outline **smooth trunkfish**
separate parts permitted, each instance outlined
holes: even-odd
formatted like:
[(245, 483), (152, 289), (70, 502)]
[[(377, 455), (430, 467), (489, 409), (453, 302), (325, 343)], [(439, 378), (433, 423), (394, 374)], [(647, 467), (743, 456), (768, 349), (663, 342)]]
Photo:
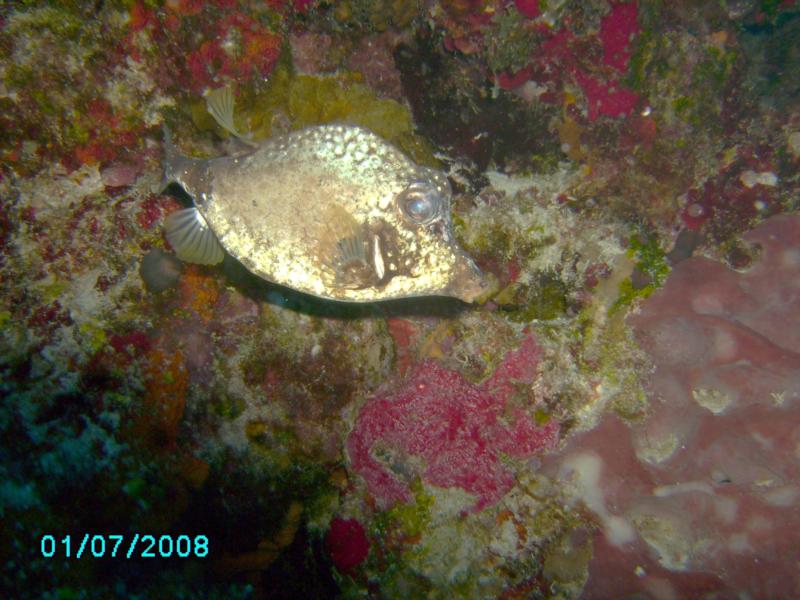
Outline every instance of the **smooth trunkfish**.
[(322, 298), (350, 302), (368, 302), (429, 295), (452, 296), (470, 304), (485, 295), (490, 287), (485, 277), (453, 238), (450, 214), (451, 189), (444, 173), (416, 164), (389, 143), (361, 126), (334, 124), (310, 127), (254, 144), (237, 132), (233, 122), (233, 96), (228, 87), (207, 95), (208, 110), (221, 126), (252, 147), (246, 154), (201, 160), (180, 155), (173, 144), (169, 130), (165, 128), (165, 182), (178, 184), (192, 197), (194, 206), (170, 214), (165, 224), (167, 238), (181, 260), (203, 264), (220, 264), (226, 251), (262, 279)]

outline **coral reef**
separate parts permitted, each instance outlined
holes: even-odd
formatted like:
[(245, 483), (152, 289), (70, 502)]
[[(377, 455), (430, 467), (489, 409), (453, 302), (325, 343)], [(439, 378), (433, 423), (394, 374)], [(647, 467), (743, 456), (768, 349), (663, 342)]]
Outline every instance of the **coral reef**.
[[(0, 586), (21, 598), (112, 597), (263, 598), (306, 597), (656, 598), (797, 597), (799, 336), (800, 142), (797, 35), (800, 13), (797, 1), (678, 2), (527, 0), (346, 1), (110, 0), (86, 3), (0, 2), (0, 538)], [(421, 163), (444, 171), (450, 180), (453, 234), (497, 287), (480, 305), (430, 297), (358, 306), (322, 301), (258, 280), (230, 256), (216, 267), (181, 264), (163, 236), (164, 220), (190, 200), (179, 189), (163, 187), (163, 129), (166, 125), (187, 154), (205, 157), (246, 152), (207, 112), (204, 94), (225, 85), (233, 91), (236, 127), (256, 142), (311, 125), (341, 121), (367, 127)], [(208, 540), (205, 556), (66, 557), (83, 535), (141, 537)]]

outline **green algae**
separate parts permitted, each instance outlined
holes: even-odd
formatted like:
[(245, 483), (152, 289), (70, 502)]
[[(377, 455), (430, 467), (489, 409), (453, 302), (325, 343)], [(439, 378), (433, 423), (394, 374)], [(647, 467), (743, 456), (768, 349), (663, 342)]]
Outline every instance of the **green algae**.
[(411, 486), (415, 499), (409, 503), (400, 504), (385, 513), (385, 518), (406, 535), (413, 538), (421, 535), (426, 531), (431, 521), (431, 510), (435, 502), (435, 498), (426, 492), (421, 482), (417, 480)]
[(582, 591), (588, 576), (588, 566), (594, 554), (594, 545), (591, 536), (581, 543), (576, 543), (573, 536), (568, 533), (548, 546), (543, 554), (542, 574), (550, 583), (550, 592), (554, 598), (570, 598), (577, 597)]
[(547, 229), (543, 224), (536, 222), (536, 214), (522, 203), (515, 212), (499, 209), (489, 209), (487, 213), (476, 218), (466, 215), (453, 215), (453, 228), (455, 236), (469, 253), (499, 256), (506, 260), (517, 258), (529, 260), (542, 250), (556, 242), (555, 234)]
[(95, 353), (102, 349), (106, 345), (107, 339), (105, 332), (103, 328), (93, 323), (87, 321), (79, 325), (78, 329), (83, 339), (83, 344), (85, 344), (92, 353)]
[[(79, 9), (80, 3), (70, 7), (70, 3), (58, 2), (51, 6), (39, 6), (32, 10), (24, 12), (20, 11), (13, 14), (8, 23), (8, 30), (10, 34), (41, 35), (48, 33), (52, 34), (63, 40), (76, 40), (86, 34), (86, 19)], [(32, 2), (31, 5), (41, 5), (41, 2)]]
[(619, 255), (614, 265), (612, 273), (595, 287), (592, 300), (578, 315), (571, 328), (571, 343), (576, 346), (577, 368), (576, 379), (592, 386), (589, 395), (580, 384), (574, 394), (569, 394), (563, 401), (570, 407), (568, 411), (571, 417), (592, 419), (595, 413), (608, 407), (625, 420), (635, 420), (647, 411), (648, 401), (638, 374), (649, 372), (650, 364), (644, 353), (637, 345), (630, 328), (626, 322), (627, 308), (641, 293), (640, 289), (626, 297), (626, 290), (631, 289), (630, 274), (636, 263), (634, 253)]
[(226, 420), (234, 420), (245, 410), (245, 402), (241, 399), (229, 394), (223, 393), (215, 396), (211, 406), (212, 411), (219, 417)]
[(724, 93), (733, 72), (734, 66), (737, 60), (737, 53), (731, 50), (724, 50), (711, 46), (706, 49), (706, 57), (696, 64), (692, 72), (691, 83), (691, 98), (682, 111), (676, 111), (683, 120), (695, 126), (707, 126), (712, 123), (716, 126), (723, 109)]
[(657, 236), (647, 233), (641, 233), (632, 235), (629, 243), (628, 256), (636, 259), (636, 267), (651, 277), (654, 286), (659, 287), (662, 285), (670, 271), (670, 267), (664, 251), (661, 247)]
[(526, 205), (528, 200), (520, 199), (519, 205), (510, 211), (498, 208), (490, 208), (462, 215), (454, 214), (453, 221), (455, 237), (468, 253), (478, 256), (489, 256), (515, 262), (521, 269), (520, 279), (510, 283), (496, 293), (492, 299), (507, 312), (511, 321), (523, 323), (539, 320), (550, 320), (563, 317), (568, 309), (568, 298), (571, 287), (554, 265), (536, 265), (549, 249), (559, 244), (553, 222), (544, 222), (548, 218), (541, 209)]
[(726, 92), (732, 80), (740, 54), (729, 46), (719, 46), (710, 41), (672, 31), (659, 32), (656, 25), (641, 32), (634, 45), (628, 73), (625, 79), (626, 84), (636, 91), (647, 96), (655, 108), (654, 113), (659, 120), (668, 123), (676, 118), (693, 127), (714, 132), (722, 131), (720, 121)]
[(642, 286), (636, 286), (630, 277), (622, 281), (619, 288), (619, 297), (610, 310), (611, 315), (623, 307), (629, 306), (635, 300), (639, 298), (646, 298), (663, 285), (671, 269), (665, 253), (655, 235), (644, 233), (636, 233), (631, 236), (627, 253), (630, 258), (634, 259), (636, 268), (648, 278), (648, 282)]
[(337, 31), (382, 32), (391, 27), (402, 29), (409, 26), (414, 19), (421, 13), (420, 1), (416, 0), (338, 0), (329, 15), (327, 23), (330, 28)]
[(55, 281), (45, 286), (42, 290), (42, 298), (44, 302), (49, 303), (61, 298), (67, 288), (67, 283), (64, 281)]
[(488, 65), (494, 73), (508, 72), (513, 73), (527, 66), (533, 53), (537, 46), (537, 37), (534, 31), (527, 26), (528, 19), (516, 10), (498, 11), (492, 19), (493, 27), (487, 31), (485, 39)]
[(646, 413), (649, 402), (638, 373), (647, 371), (646, 359), (633, 338), (631, 331), (626, 325), (623, 313), (618, 313), (609, 322), (599, 339), (601, 352), (596, 370), (602, 375), (604, 393), (610, 400), (610, 409), (621, 418), (629, 421), (639, 419)]
[[(569, 289), (567, 285), (557, 273), (546, 272), (540, 275), (534, 285), (527, 286), (520, 298), (523, 302), (521, 307), (509, 313), (509, 318), (515, 322), (526, 323), (538, 320), (552, 320), (565, 316), (568, 307), (567, 296)], [(502, 291), (495, 299), (500, 305), (504, 304), (501, 297)]]
[(409, 586), (421, 596), (426, 596), (431, 590), (431, 583), (412, 566), (414, 561), (421, 558), (422, 550), (419, 544), (420, 540), (429, 532), (432, 518), (431, 511), (435, 503), (435, 498), (426, 491), (421, 481), (418, 479), (410, 484), (414, 497), (410, 502), (399, 504), (388, 510), (377, 513), (372, 520), (369, 535), (376, 547), (371, 551), (367, 561), (368, 569), (380, 570), (382, 590), (409, 590)]

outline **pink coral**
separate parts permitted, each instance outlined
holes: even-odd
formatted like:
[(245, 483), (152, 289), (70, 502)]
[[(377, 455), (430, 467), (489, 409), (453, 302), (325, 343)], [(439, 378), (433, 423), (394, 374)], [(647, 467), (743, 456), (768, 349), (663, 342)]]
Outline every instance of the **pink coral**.
[(563, 452), (546, 458), (545, 470), (560, 480), (572, 481), (576, 501), (580, 498), (600, 523), (585, 598), (625, 597), (643, 593), (657, 597), (723, 597), (797, 598), (800, 580), (796, 566), (800, 541), (800, 384), (800, 215), (773, 217), (743, 237), (762, 252), (747, 271), (738, 272), (710, 259), (695, 257), (677, 264), (667, 281), (629, 320), (638, 341), (657, 365), (647, 385), (652, 404), (649, 416), (630, 428), (614, 417), (606, 417), (596, 429), (571, 439)]
[(518, 383), (530, 384), (534, 379), (541, 351), (532, 336), (527, 336), (517, 350), (509, 352), (491, 377), (480, 385), (471, 384), (458, 373), (444, 368), (430, 359), (418, 365), (407, 382), (398, 391), (373, 398), (362, 409), (347, 444), (354, 470), (364, 477), (372, 494), (385, 506), (411, 500), (408, 480), (418, 474), (425, 483), (440, 487), (459, 487), (476, 497), (472, 510), (478, 511), (497, 502), (514, 484), (514, 475), (501, 461), (501, 454), (522, 458), (528, 457), (557, 443), (559, 426), (554, 420), (540, 428), (521, 408), (514, 408), (509, 401)]

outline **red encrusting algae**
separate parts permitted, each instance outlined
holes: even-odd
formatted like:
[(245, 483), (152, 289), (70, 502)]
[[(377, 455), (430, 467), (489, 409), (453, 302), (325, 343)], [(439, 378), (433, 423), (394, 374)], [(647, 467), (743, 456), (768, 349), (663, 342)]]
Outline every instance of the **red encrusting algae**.
[(347, 446), (353, 468), (364, 477), (371, 492), (385, 506), (412, 500), (409, 486), (402, 476), (416, 470), (416, 460), (422, 459), (418, 474), (425, 483), (440, 487), (458, 487), (476, 497), (471, 511), (478, 511), (494, 504), (514, 485), (514, 474), (502, 462), (501, 455), (524, 458), (556, 445), (560, 425), (555, 420), (540, 426), (520, 407), (513, 407), (510, 401), (519, 384), (528, 385), (534, 380), (541, 350), (530, 334), (516, 350), (508, 352), (492, 376), (480, 385), (471, 384), (460, 373), (446, 369), (431, 359), (422, 361), (415, 369), (409, 380), (399, 391), (372, 399), (361, 410), (354, 429), (348, 438)]
[(363, 526), (356, 518), (344, 519), (336, 516), (331, 522), (330, 527), (325, 537), (325, 546), (336, 568), (343, 573), (350, 573), (368, 557), (369, 543)]

